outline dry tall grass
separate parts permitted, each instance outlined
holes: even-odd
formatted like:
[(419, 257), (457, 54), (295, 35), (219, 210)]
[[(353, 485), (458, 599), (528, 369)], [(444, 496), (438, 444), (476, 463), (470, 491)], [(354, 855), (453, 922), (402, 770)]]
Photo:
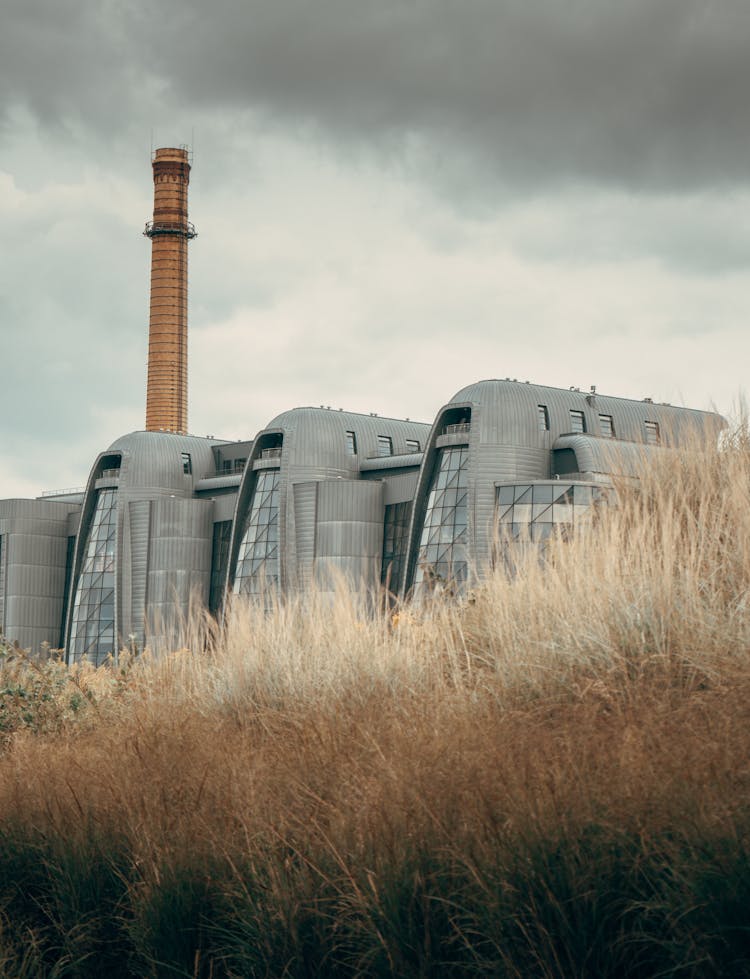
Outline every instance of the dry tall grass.
[(123, 657), (115, 670), (81, 671), (55, 682), (43, 721), (13, 715), (0, 763), (0, 971), (6, 976), (451, 976), (738, 976), (750, 973), (750, 614), (750, 452), (741, 432), (722, 452), (695, 449), (686, 455), (668, 455), (573, 541), (552, 545), (543, 564), (530, 559), (514, 578), (493, 576), (460, 603), (436, 602), (377, 616), (344, 590), (333, 603), (313, 596), (266, 611), (237, 602), (222, 632), (195, 620), (181, 650), (160, 659)]

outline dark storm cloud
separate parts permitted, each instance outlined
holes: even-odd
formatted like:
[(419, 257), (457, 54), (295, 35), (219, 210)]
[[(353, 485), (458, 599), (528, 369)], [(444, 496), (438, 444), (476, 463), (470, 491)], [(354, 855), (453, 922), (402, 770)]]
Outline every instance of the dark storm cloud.
[(4, 17), (0, 78), (5, 101), (21, 102), (49, 121), (74, 117), (112, 131), (134, 113), (148, 117), (150, 99), (163, 87), (174, 106), (217, 113), (259, 109), (278, 121), (311, 125), (327, 138), (369, 145), (407, 146), (437, 172), (456, 158), (475, 161), (477, 178), (536, 183), (581, 179), (647, 187), (720, 185), (744, 180), (750, 148), (750, 58), (750, 7), (745, 0), (568, 0), (376, 0), (216, 0), (209, 4), (201, 0), (113, 0), (95, 5), (77, 0), (11, 0)]

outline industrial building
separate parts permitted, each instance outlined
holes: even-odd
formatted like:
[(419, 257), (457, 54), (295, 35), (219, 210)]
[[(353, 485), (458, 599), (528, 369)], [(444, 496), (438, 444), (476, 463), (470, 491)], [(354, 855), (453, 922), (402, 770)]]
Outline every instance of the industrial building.
[(439, 586), (455, 591), (473, 575), (480, 579), (493, 565), (498, 526), (508, 538), (542, 543), (555, 526), (573, 524), (615, 477), (634, 476), (645, 454), (701, 438), (715, 441), (724, 423), (719, 415), (659, 404), (500, 379), (478, 381), (460, 390), (437, 412), (432, 425), (308, 406), (285, 411), (248, 441), (236, 442), (187, 435), (187, 245), (196, 236), (186, 210), (190, 165), (186, 149), (158, 149), (153, 157), (154, 213), (144, 232), (153, 242), (146, 429), (117, 439), (95, 459), (84, 492), (48, 494), (36, 500), (0, 500), (0, 634), (26, 648), (64, 647), (69, 660), (100, 663), (129, 641), (142, 645), (169, 631), (195, 600), (218, 616), (228, 593), (256, 598), (272, 589), (286, 595), (313, 587), (327, 589), (343, 578), (357, 589), (406, 596)]

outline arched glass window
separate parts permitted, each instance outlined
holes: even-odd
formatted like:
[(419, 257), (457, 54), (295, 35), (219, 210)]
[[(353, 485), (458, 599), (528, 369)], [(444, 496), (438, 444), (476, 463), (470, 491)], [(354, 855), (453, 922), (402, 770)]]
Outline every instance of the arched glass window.
[(414, 580), (416, 591), (431, 584), (464, 582), (467, 575), (467, 557), (466, 553), (467, 525), (468, 466), (469, 453), (468, 445), (439, 449), (439, 456), (431, 482), (417, 557), (417, 565)]
[(72, 662), (87, 659), (96, 665), (102, 663), (106, 656), (116, 651), (115, 622), (115, 560), (117, 513), (117, 489), (113, 487), (98, 490), (94, 512), (88, 532), (84, 554), (74, 596), (69, 655)]
[(279, 579), (279, 537), (278, 533), (279, 511), (279, 492), (280, 472), (277, 468), (258, 471), (252, 498), (243, 529), (243, 534), (239, 549), (233, 589), (235, 594), (259, 594), (265, 587), (278, 585)]

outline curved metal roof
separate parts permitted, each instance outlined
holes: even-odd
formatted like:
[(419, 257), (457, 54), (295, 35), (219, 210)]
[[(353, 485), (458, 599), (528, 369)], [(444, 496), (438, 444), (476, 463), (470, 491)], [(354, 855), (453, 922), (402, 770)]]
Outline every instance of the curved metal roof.
[(360, 459), (378, 456), (378, 435), (391, 438), (394, 455), (407, 454), (410, 450), (406, 440), (417, 440), (422, 448), (430, 430), (430, 424), (342, 411), (326, 408), (300, 407), (285, 412), (275, 417), (263, 431), (282, 431), (285, 436), (285, 452), (294, 444), (295, 464), (320, 464), (329, 456), (338, 461), (345, 450), (347, 430), (355, 433), (357, 445), (357, 454)]
[[(222, 441), (163, 432), (138, 431), (124, 435), (110, 445), (108, 452), (118, 452), (122, 454), (119, 483), (121, 489), (144, 490), (179, 490), (181, 494), (192, 493), (194, 483), (214, 469), (213, 446), (224, 443)], [(187, 477), (183, 468), (183, 452), (191, 456), (191, 475)]]
[(556, 440), (553, 449), (571, 449), (575, 454), (579, 472), (634, 477), (640, 476), (650, 461), (661, 451), (660, 447), (615, 439), (599, 438), (577, 434), (564, 436)]
[(726, 423), (719, 414), (646, 401), (638, 401), (578, 390), (562, 389), (509, 380), (488, 379), (476, 382), (460, 390), (442, 411), (455, 405), (474, 405), (482, 409), (477, 412), (479, 442), (518, 444), (534, 444), (538, 442), (540, 430), (537, 405), (545, 405), (548, 411), (550, 436), (553, 441), (561, 435), (572, 434), (570, 410), (581, 412), (584, 416), (586, 433), (595, 436), (600, 434), (600, 415), (611, 416), (616, 437), (628, 441), (644, 443), (646, 439), (644, 421), (658, 422), (664, 444), (674, 445), (687, 438), (699, 435), (716, 437)]

